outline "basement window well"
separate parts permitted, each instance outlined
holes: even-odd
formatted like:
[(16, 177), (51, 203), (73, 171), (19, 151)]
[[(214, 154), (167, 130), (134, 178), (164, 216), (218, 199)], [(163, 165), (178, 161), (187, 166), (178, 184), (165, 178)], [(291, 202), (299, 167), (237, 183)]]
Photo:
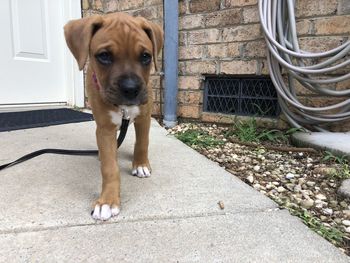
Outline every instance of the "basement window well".
[(204, 111), (208, 112), (239, 115), (246, 116), (269, 117), (273, 118), (278, 117), (280, 113), (280, 109), (277, 98), (277, 93), (273, 84), (269, 77), (251, 76), (208, 76), (205, 78), (204, 93)]

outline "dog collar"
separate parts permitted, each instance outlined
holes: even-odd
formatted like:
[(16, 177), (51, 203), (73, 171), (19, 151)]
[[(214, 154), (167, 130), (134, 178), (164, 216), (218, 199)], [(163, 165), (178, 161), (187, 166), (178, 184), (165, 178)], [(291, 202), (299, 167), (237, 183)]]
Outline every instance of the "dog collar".
[(98, 90), (100, 90), (101, 87), (100, 86), (97, 79), (95, 72), (94, 71), (92, 76), (95, 86), (95, 88)]

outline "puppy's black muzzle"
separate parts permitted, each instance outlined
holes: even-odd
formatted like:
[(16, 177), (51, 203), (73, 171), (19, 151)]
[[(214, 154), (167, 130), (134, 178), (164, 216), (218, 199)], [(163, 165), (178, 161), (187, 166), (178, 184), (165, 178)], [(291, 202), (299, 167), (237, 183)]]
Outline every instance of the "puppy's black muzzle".
[(134, 99), (138, 96), (140, 92), (142, 87), (142, 83), (140, 81), (138, 77), (134, 76), (124, 76), (120, 78), (119, 79), (117, 83), (118, 85), (122, 96), (129, 100), (133, 100)]

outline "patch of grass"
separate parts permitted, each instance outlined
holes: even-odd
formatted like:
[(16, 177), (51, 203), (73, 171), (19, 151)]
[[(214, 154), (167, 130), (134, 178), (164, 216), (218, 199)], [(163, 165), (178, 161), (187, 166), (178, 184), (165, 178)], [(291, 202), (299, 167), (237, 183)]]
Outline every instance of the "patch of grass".
[(350, 177), (350, 170), (348, 162), (345, 155), (341, 156), (336, 156), (332, 153), (326, 150), (324, 156), (322, 160), (324, 161), (328, 161), (339, 164), (340, 166), (340, 168), (336, 169), (336, 170), (331, 176), (336, 179), (349, 179)]
[(239, 140), (246, 142), (259, 142), (259, 141), (256, 122), (255, 118), (252, 118), (245, 122), (239, 121), (234, 123), (234, 129), (231, 134), (233, 134), (237, 136)]
[(269, 130), (265, 129), (259, 129), (257, 126), (256, 118), (252, 116), (248, 121), (242, 122), (244, 121), (235, 121), (233, 129), (224, 135), (229, 136), (236, 135), (240, 141), (247, 142), (254, 142), (258, 143), (262, 141), (278, 142), (279, 141), (285, 142), (288, 141), (289, 136), (303, 129), (298, 128), (292, 128), (284, 132), (276, 129)]
[(338, 168), (334, 174), (332, 174), (333, 179), (334, 178), (337, 179), (341, 179), (341, 180), (345, 179), (349, 179), (350, 177), (350, 172), (349, 165), (346, 163), (345, 163), (341, 165), (339, 169)]
[(313, 216), (308, 212), (304, 210), (298, 210), (292, 209), (294, 210), (290, 210), (291, 214), (292, 214), (300, 218), (303, 222), (305, 224), (311, 229), (326, 239), (334, 244), (341, 244), (343, 241), (344, 233), (338, 229), (334, 227), (327, 227), (323, 225), (319, 219)]
[(325, 161), (330, 161), (335, 163), (342, 164), (347, 163), (346, 157), (345, 155), (341, 156), (335, 156), (332, 152), (326, 151), (325, 152), (324, 156), (322, 160)]
[(341, 231), (338, 229), (334, 227), (328, 227), (324, 226), (320, 220), (316, 217), (311, 214), (307, 211), (297, 206), (292, 206), (287, 202), (283, 202), (280, 200), (274, 200), (282, 207), (288, 209), (291, 214), (300, 218), (304, 224), (317, 233), (335, 245), (341, 246), (343, 243), (345, 234)]
[(175, 135), (177, 139), (181, 140), (183, 142), (188, 145), (192, 147), (193, 146), (203, 147), (207, 148), (216, 146), (221, 145), (225, 142), (216, 138), (203, 131), (194, 129), (189, 129), (187, 130), (179, 133)]

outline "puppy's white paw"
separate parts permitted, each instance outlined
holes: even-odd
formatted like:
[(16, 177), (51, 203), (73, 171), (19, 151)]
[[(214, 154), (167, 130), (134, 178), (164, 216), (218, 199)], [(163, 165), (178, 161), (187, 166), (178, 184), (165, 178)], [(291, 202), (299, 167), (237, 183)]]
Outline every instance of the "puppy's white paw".
[(138, 168), (132, 170), (132, 175), (135, 176), (142, 178), (149, 177), (151, 176), (151, 172), (149, 170), (146, 166), (141, 166), (137, 167)]
[(112, 207), (112, 209), (109, 205), (105, 204), (101, 206), (97, 204), (94, 209), (92, 213), (92, 218), (96, 220), (100, 220), (105, 221), (109, 219), (114, 216), (118, 215), (120, 211), (121, 210), (117, 207)]

